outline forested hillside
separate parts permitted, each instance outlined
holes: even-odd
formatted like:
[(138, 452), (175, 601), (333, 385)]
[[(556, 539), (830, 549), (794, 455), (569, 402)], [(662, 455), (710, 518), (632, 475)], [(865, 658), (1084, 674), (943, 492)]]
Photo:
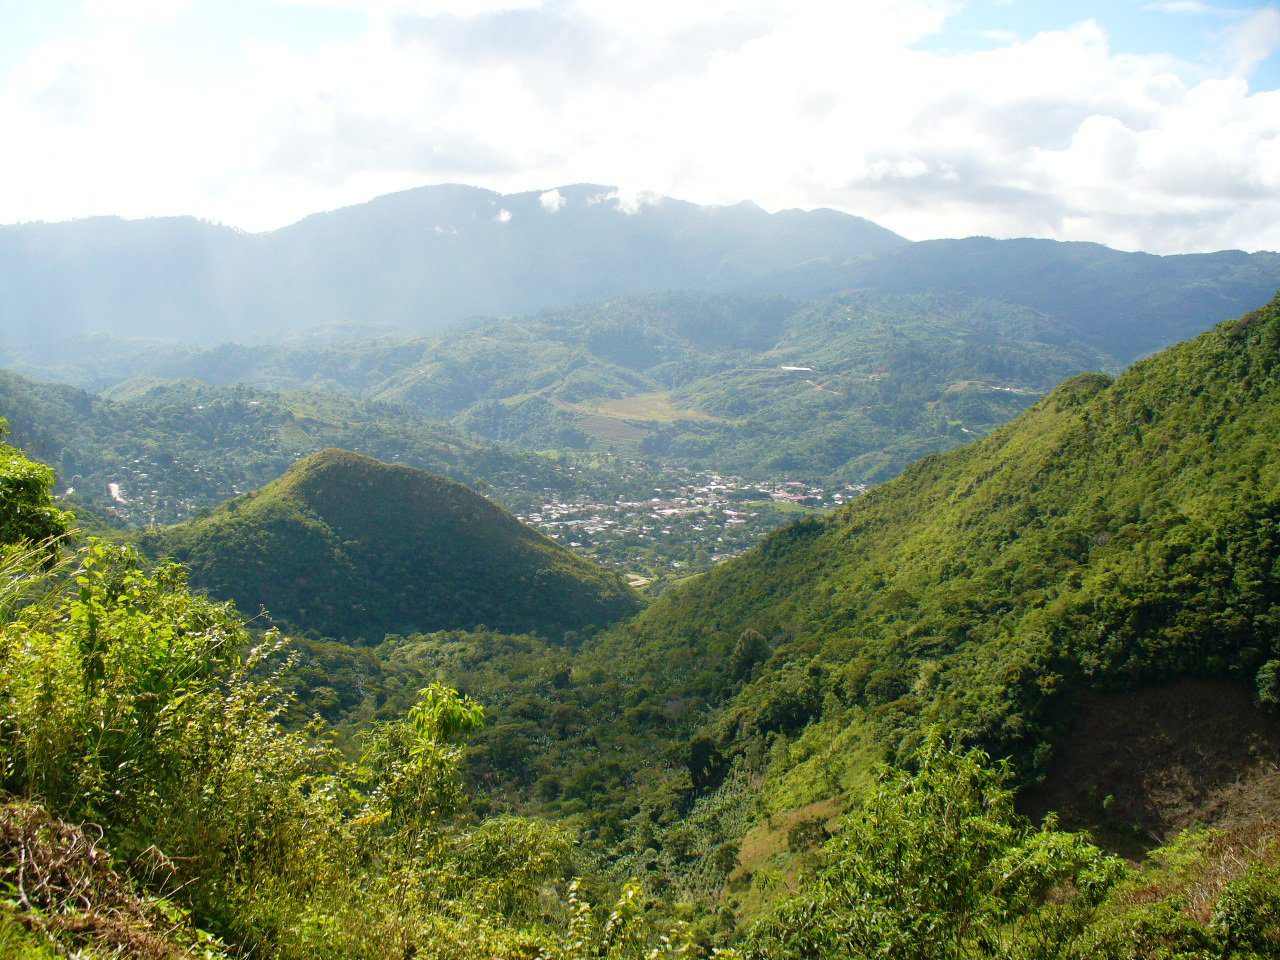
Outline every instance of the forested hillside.
[[(1276, 698), (1276, 522), (1280, 304), (1275, 304), (1137, 365), (1114, 382), (1094, 374), (1069, 381), (1013, 423), (963, 450), (927, 458), (826, 521), (806, 521), (771, 536), (758, 550), (686, 585), (589, 645), (570, 664), (574, 687), (545, 686), (532, 651), (479, 641), (470, 653), (425, 636), (401, 663), (411, 676), (416, 656), (475, 693), (503, 690), (485, 755), (497, 775), (532, 746), (534, 761), (523, 759), (511, 769), (549, 801), (549, 809), (579, 816), (600, 837), (622, 842), (630, 866), (676, 876), (719, 869), (721, 879), (736, 869), (733, 856), (714, 869), (714, 849), (739, 842), (750, 820), (865, 791), (875, 758), (908, 754), (926, 727), (935, 723), (1014, 761), (1023, 782), (1052, 769), (1072, 720), (1096, 693), (1142, 689), (1188, 677), (1219, 679), (1224, 710), (1240, 688), (1266, 705)], [(1218, 782), (1193, 782), (1179, 801), (1184, 812), (1212, 807)], [(1255, 756), (1272, 757), (1280, 746), (1260, 719), (1237, 731), (1255, 739)], [(655, 776), (647, 743), (666, 743), (667, 775)], [(1075, 812), (1100, 822), (1108, 817), (1099, 794), (1094, 808)], [(534, 710), (525, 693), (563, 704)], [(553, 717), (565, 727), (555, 738), (541, 728)], [(1122, 797), (1129, 810), (1141, 807), (1141, 798)]]
[[(41, 960), (79, 950), (89, 956), (458, 957), (548, 958), (702, 956), (731, 943), (749, 958), (837, 958), (885, 949), (891, 957), (1149, 958), (1187, 956), (1255, 960), (1280, 950), (1280, 845), (1275, 796), (1278, 613), (1280, 300), (1136, 366), (1119, 378), (1075, 377), (987, 439), (920, 462), (829, 519), (796, 524), (580, 647), (547, 642), (563, 624), (535, 624), (543, 638), (467, 632), (396, 637), (366, 654), (380, 682), (337, 709), (350, 758), (334, 750), (325, 720), (305, 721), (314, 665), (366, 656), (343, 645), (303, 644), (295, 663), (276, 634), (249, 633), (231, 609), (191, 595), (177, 567), (148, 570), (127, 549), (103, 544), (70, 552), (47, 539), (71, 522), (49, 499), (52, 474), (5, 447), (0, 767), (0, 871), (15, 896), (0, 903), (0, 946)], [(1028, 820), (1011, 791), (1070, 757), (1072, 720), (1105, 718), (1103, 699), (1130, 696), (1154, 724), (1136, 746), (1153, 753), (1189, 677), (1259, 704), (1209, 717), (1247, 743), (1230, 782), (1182, 797), (1184, 812), (1222, 827), (1172, 836), (1141, 866), (1125, 865), (1082, 835)], [(279, 482), (187, 528), (216, 563), (215, 534), (271, 576), (326, 604), (346, 578), (420, 559), (401, 550), (460, 536), (457, 528), (425, 528), (427, 505), (455, 504), (473, 532), (515, 526), (448, 482), (334, 451), (300, 464)], [(325, 583), (307, 582), (325, 558), (297, 548), (297, 532), (353, 561)], [(463, 743), (473, 736), (481, 795), (469, 802)], [(534, 802), (558, 823), (487, 813)], [(1096, 817), (1132, 808), (1132, 797), (1094, 795)], [(454, 560), (506, 559), (492, 539)], [(361, 540), (382, 547), (386, 559), (355, 552)], [(613, 863), (607, 876), (592, 871), (595, 854)], [(463, 681), (468, 697), (438, 684)]]
[(1013, 306), (937, 296), (905, 299), (853, 296), (797, 309), (778, 301), (679, 297), (625, 301), (516, 322), (487, 325), (442, 339), (422, 360), (377, 387), (374, 394), (458, 423), (477, 434), (538, 445), (595, 444), (638, 449), (642, 454), (740, 473), (862, 480), (885, 479), (921, 453), (955, 445), (1013, 416), (1063, 376), (1115, 362), (1074, 345), (1060, 346), (1042, 319)]
[(478, 494), (443, 477), (340, 450), (326, 450), (302, 460), (266, 487), (233, 500), (205, 518), (144, 533), (140, 541), (148, 554), (176, 558), (190, 570), (193, 583), (217, 597), (233, 600), (247, 613), (263, 609), (278, 622), (329, 637), (380, 640), (385, 634), (489, 626), (514, 632), (533, 631), (551, 637), (590, 626), (603, 627), (635, 611), (638, 600), (617, 577), (542, 536)]
[[(1270, 306), (1133, 366), (1115, 382), (1096, 374), (1071, 379), (1010, 425), (957, 452), (926, 458), (825, 521), (806, 521), (770, 536), (761, 547), (660, 600), (633, 621), (604, 636), (587, 656), (631, 688), (652, 691), (630, 713), (668, 738), (700, 730), (702, 756), (717, 758), (702, 781), (713, 784), (738, 759), (769, 751), (766, 794), (773, 809), (816, 801), (864, 783), (868, 743), (893, 756), (911, 748), (927, 725), (936, 722), (1002, 756), (1013, 756), (1023, 777), (1032, 778), (1051, 765), (1067, 722), (1086, 690), (1131, 689), (1187, 676), (1220, 678), (1253, 690), (1261, 703), (1274, 704), (1277, 649), (1280, 463), (1275, 454), (1280, 436), (1280, 300)], [(709, 723), (702, 704), (723, 704)]]
[[(841, 956), (839, 925), (804, 925), (825, 910), (851, 911), (875, 870), (859, 853), (892, 820), (921, 852), (920, 871), (963, 870), (961, 854), (929, 847), (928, 801), (900, 820), (906, 780), (884, 794), (883, 816), (838, 832), (838, 816), (875, 790), (877, 760), (914, 764), (933, 727), (1013, 762), (1004, 781), (941, 762), (940, 779), (986, 792), (1022, 785), (1025, 810), (1064, 808), (1070, 820), (1134, 856), (1167, 839), (1145, 878), (1154, 900), (1125, 887), (1049, 955), (1148, 957), (1163, 943), (1233, 957), (1186, 898), (1217, 903), (1231, 878), (1270, 891), (1278, 855), (1275, 764), (1280, 763), (1277, 528), (1280, 301), (1136, 365), (1116, 380), (1094, 374), (1071, 379), (1008, 426), (961, 450), (925, 459), (825, 521), (807, 520), (771, 536), (760, 548), (688, 583), (575, 652), (529, 637), (453, 633), (397, 638), (356, 658), (331, 645), (304, 650), (298, 690), (326, 688), (325, 712), (348, 730), (404, 707), (403, 687), (439, 675), (492, 705), (493, 724), (476, 739), (475, 773), (496, 796), (578, 824), (623, 874), (642, 875), (661, 898), (726, 906), (742, 923), (764, 911), (801, 869), (828, 871), (797, 903), (758, 927), (759, 956)], [(1225, 832), (1174, 838), (1187, 825), (1208, 821)], [(1010, 811), (1007, 837), (1036, 841)], [(1258, 944), (1280, 935), (1262, 919)], [(975, 881), (950, 874), (971, 893)]]
[(426, 420), (393, 405), (309, 392), (284, 395), (241, 386), (214, 387), (196, 380), (136, 380), (99, 396), (58, 384), (40, 383), (0, 370), (0, 408), (9, 421), (14, 441), (57, 468), (60, 494), (74, 489), (69, 500), (120, 526), (139, 526), (183, 520), (275, 479), (296, 460), (328, 447), (341, 447), (438, 473), (467, 484), (482, 481), (506, 492), (547, 489), (571, 490), (575, 480), (555, 460), (469, 438), (442, 422)]

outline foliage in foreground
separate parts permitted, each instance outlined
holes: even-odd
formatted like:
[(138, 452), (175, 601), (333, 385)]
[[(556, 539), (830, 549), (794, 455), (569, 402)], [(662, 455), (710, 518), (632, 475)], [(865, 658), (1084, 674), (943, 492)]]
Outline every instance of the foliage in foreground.
[(744, 951), (751, 960), (822, 960), (826, 958), (881, 957), (896, 960), (1061, 960), (1171, 960), (1177, 958), (1252, 960), (1280, 955), (1280, 839), (1276, 825), (1255, 825), (1242, 833), (1191, 831), (1160, 852), (1138, 871), (1095, 847), (1085, 835), (1059, 831), (1051, 819), (1038, 828), (1015, 810), (1008, 766), (992, 764), (979, 749), (959, 750), (932, 731), (901, 768), (887, 768), (861, 808), (849, 816), (823, 850), (823, 867), (802, 890), (752, 927)]
[[(460, 775), (464, 740), (484, 722), (480, 705), (439, 684), (425, 687), (405, 717), (371, 726), (358, 763), (348, 763), (327, 745), (320, 727), (287, 733), (275, 722), (282, 704), (272, 679), (261, 674), (268, 649), (253, 647), (231, 610), (187, 593), (176, 567), (148, 573), (128, 550), (96, 544), (79, 554), (63, 591), (50, 593), (46, 580), (62, 576), (35, 563), (5, 571), (35, 591), (6, 626), (0, 653), (0, 773), (3, 779), (0, 935), (38, 957), (81, 948), (84, 956), (244, 956), (290, 958), (478, 957), (571, 960), (706, 956), (711, 945), (685, 927), (662, 934), (636, 885), (625, 885), (611, 910), (592, 906), (610, 895), (598, 879), (569, 880), (582, 871), (571, 836), (553, 824), (511, 816), (477, 819)], [(883, 781), (823, 852), (824, 868), (802, 893), (752, 930), (746, 948), (756, 958), (875, 956), (912, 960), (941, 957), (1266, 957), (1280, 945), (1274, 906), (1280, 891), (1280, 849), (1267, 837), (1212, 892), (1203, 922), (1181, 907), (1188, 887), (1202, 884), (1215, 840), (1170, 851), (1168, 862), (1136, 879), (1078, 835), (1034, 827), (1013, 811), (1006, 770), (934, 738)]]
[(68, 558), (65, 569), (49, 569), (41, 555), (19, 549), (6, 555), (2, 579), (15, 592), (0, 643), (0, 825), (5, 828), (0, 871), (0, 937), (27, 950), (84, 950), (86, 955), (178, 956), (188, 952), (286, 958), (634, 956), (654, 941), (636, 892), (629, 889), (613, 913), (589, 908), (608, 891), (592, 879), (568, 888), (579, 867), (572, 836), (554, 825), (512, 816), (481, 820), (472, 815), (460, 770), (464, 738), (484, 721), (480, 706), (442, 686), (427, 686), (405, 718), (377, 724), (367, 732), (360, 762), (349, 763), (331, 746), (321, 725), (287, 731), (277, 722), (285, 703), (266, 665), (282, 643), (277, 637), (253, 638), (230, 607), (190, 594), (178, 566), (147, 570), (133, 551), (95, 543)]
[(866, 801), (824, 849), (825, 868), (802, 893), (781, 906), (753, 929), (751, 956), (761, 958), (812, 958), (879, 955), (912, 960), (947, 960), (970, 957), (1058, 957), (1079, 934), (1104, 896), (1124, 872), (1121, 862), (1102, 853), (1081, 835), (1057, 831), (1051, 823), (1037, 829), (1015, 812), (1007, 767), (991, 765), (979, 751), (960, 752), (932, 733), (911, 759), (915, 770), (888, 770)]
[[(661, 934), (636, 885), (624, 885), (611, 911), (592, 906), (611, 894), (599, 879), (569, 880), (584, 871), (570, 834), (553, 824), (517, 817), (477, 818), (461, 776), (464, 742), (485, 720), (479, 704), (437, 683), (422, 688), (404, 716), (369, 725), (354, 763), (335, 750), (322, 722), (286, 730), (280, 680), (268, 667), (284, 641), (250, 634), (231, 607), (191, 594), (178, 566), (147, 567), (127, 548), (94, 543), (53, 563), (52, 547), (31, 537), (61, 534), (67, 521), (48, 501), (48, 476), (5, 449), (27, 482), (25, 501), (7, 503), (20, 531), (0, 549), (0, 948), (13, 956), (54, 957), (470, 958), (586, 960), (706, 956), (711, 946), (687, 927)], [(1014, 812), (1004, 770), (931, 737), (883, 780), (825, 849), (820, 874), (752, 931), (744, 947), (752, 957), (1019, 958), (1221, 958), (1259, 960), (1280, 954), (1280, 846), (1273, 826), (1253, 835), (1192, 834), (1163, 851), (1153, 867), (1131, 875), (1079, 836), (1029, 824)], [(43, 518), (34, 534), (23, 534), (30, 517)]]

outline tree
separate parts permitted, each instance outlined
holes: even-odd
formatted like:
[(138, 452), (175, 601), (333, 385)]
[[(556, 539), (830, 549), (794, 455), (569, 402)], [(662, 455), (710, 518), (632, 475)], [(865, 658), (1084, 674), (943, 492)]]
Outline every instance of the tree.
[(766, 660), (771, 653), (769, 643), (762, 633), (752, 628), (748, 628), (743, 630), (729, 658), (729, 674), (737, 679), (746, 679), (756, 665)]
[(723, 777), (728, 764), (712, 739), (699, 734), (691, 740), (688, 747), (687, 766), (694, 789), (700, 791), (713, 788)]
[[(66, 532), (73, 518), (71, 514), (56, 507), (51, 496), (54, 479), (53, 471), (46, 466), (29, 460), (17, 449), (0, 442), (0, 544), (38, 544), (58, 538)], [(7, 435), (7, 423), (0, 418), (0, 441)]]
[(1266, 662), (1259, 670), (1256, 676), (1256, 683), (1257, 699), (1259, 704), (1271, 706), (1280, 706), (1280, 660), (1274, 659)]
[(453, 815), (466, 802), (465, 787), (461, 777), (462, 741), (484, 726), (484, 708), (474, 700), (440, 684), (436, 682), (419, 691), (419, 699), (405, 719), (375, 725), (366, 736), (363, 763), (372, 788), (363, 822), (370, 825), (383, 825), (402, 838), (407, 849), (413, 849), (427, 833)]
[(1015, 812), (1005, 764), (993, 765), (978, 749), (964, 752), (948, 745), (937, 731), (930, 733), (904, 769), (887, 770), (861, 810), (851, 815), (825, 850), (826, 867), (812, 883), (753, 929), (747, 956), (772, 958), (882, 957), (894, 960), (963, 960), (992, 957), (1055, 957), (1079, 930), (1124, 869), (1119, 861), (1102, 853), (1081, 835), (1057, 831), (1051, 821), (1039, 829)]

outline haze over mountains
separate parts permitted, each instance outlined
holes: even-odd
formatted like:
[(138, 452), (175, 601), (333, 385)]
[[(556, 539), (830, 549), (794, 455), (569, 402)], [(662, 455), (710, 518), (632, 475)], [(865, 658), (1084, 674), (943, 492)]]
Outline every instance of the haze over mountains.
[(582, 185), (507, 196), (459, 184), (419, 188), (306, 219), (271, 233), (253, 235), (189, 218), (125, 221), (113, 218), (0, 227), (0, 275), (9, 279), (0, 295), (0, 337), (19, 343), (92, 333), (203, 343), (276, 336), (330, 321), (347, 321), (419, 333), (437, 330), (472, 316), (513, 314), (613, 296), (671, 289), (731, 289), (759, 276), (819, 258), (885, 251), (908, 241), (863, 219), (829, 210), (766, 212), (750, 203), (727, 207), (705, 207), (663, 197), (630, 202), (608, 186)]
[[(834, 233), (870, 230), (879, 252), (832, 253), (831, 218), (577, 200), (562, 193), (505, 198), (467, 190), (424, 191), (432, 218), (395, 197), (291, 227), (325, 239), (285, 270), (262, 254), (258, 279), (289, 275), (255, 325), (271, 344), (199, 343), (210, 331), (243, 329), (211, 289), (240, 290), (242, 261), (210, 259), (207, 246), (154, 241), (203, 279), (157, 293), (160, 270), (134, 247), (92, 254), (121, 297), (85, 298), (107, 311), (150, 302), (143, 326), (167, 316), (170, 344), (137, 340), (127, 317), (110, 333), (9, 347), (6, 357), (99, 391), (0, 375), (0, 411), (62, 478), (0, 443), (4, 549), (1, 787), (32, 802), (0, 805), (0, 880), (21, 860), (7, 825), (34, 814), (56, 819), (58, 837), (91, 819), (137, 892), (168, 897), (235, 946), (210, 956), (430, 956), (436, 944), (485, 944), (484, 955), (575, 957), (622, 921), (593, 922), (581, 891), (639, 878), (661, 923), (690, 918), (693, 956), (732, 942), (754, 960), (848, 957), (841, 925), (866, 916), (903, 934), (899, 958), (944, 955), (917, 947), (921, 922), (941, 931), (956, 914), (950, 905), (875, 907), (865, 885), (904, 857), (841, 874), (849, 853), (875, 859), (887, 829), (908, 832), (899, 849), (927, 849), (941, 834), (921, 797), (980, 801), (962, 826), (983, 838), (985, 866), (942, 852), (919, 875), (920, 888), (986, 896), (1007, 955), (1049, 960), (1178, 955), (1251, 960), (1280, 950), (1280, 924), (1252, 920), (1280, 898), (1280, 646), (1280, 414), (1280, 299), (1144, 359), (1134, 359), (1280, 287), (1280, 257), (1236, 252), (1163, 258), (1046, 241), (901, 241), (837, 215)], [(420, 337), (282, 339), (274, 320), (314, 313), (331, 279), (352, 303), (388, 313), (339, 320), (446, 323), (422, 304), (504, 296), (502, 277), (547, 266), (546, 297), (632, 282), (652, 260), (654, 284), (696, 273), (702, 289), (637, 293), (460, 324)], [(613, 523), (626, 528), (606, 560), (648, 596), (453, 480), (334, 448), (335, 443), (433, 469), (516, 498), (583, 552)], [(1130, 854), (1169, 840), (1178, 866), (1127, 867), (1079, 837), (1020, 819), (1001, 778), (1010, 775), (1027, 810), (1055, 810)], [(114, 526), (109, 545), (69, 546), (66, 567), (46, 562), (68, 518), (50, 497), (74, 481)], [(849, 480), (884, 482), (824, 517), (807, 516), (749, 547), (724, 544), (763, 496), (789, 518), (866, 490)], [(577, 204), (603, 228), (565, 242), (603, 275), (575, 278), (546, 232)], [(701, 565), (636, 577), (661, 529), (701, 542)], [(27, 945), (33, 909), (0, 902), (0, 936)], [(396, 241), (446, 211), (471, 224), (450, 261), (448, 229)], [(990, 881), (1035, 860), (1048, 870), (1012, 899)], [(1003, 773), (943, 742), (936, 729), (1010, 761)], [(174, 851), (173, 886), (137, 865), (153, 850)], [(99, 323), (74, 294), (40, 316)], [(141, 228), (247, 241), (207, 225), (167, 222)], [(640, 960), (658, 933), (590, 953)], [(85, 272), (46, 247), (44, 283)], [(797, 474), (841, 486), (841, 499), (810, 498)], [(960, 924), (952, 953), (984, 953), (987, 941)], [(878, 761), (898, 763), (899, 801), (877, 776)], [(700, 253), (677, 265), (681, 216)], [(149, 567), (119, 541), (187, 565)], [(583, 519), (554, 497), (588, 490)], [(414, 278), (428, 250), (451, 271)], [(1196, 820), (1220, 824), (1223, 834), (1175, 834)], [(505, 246), (522, 220), (536, 225), (524, 245)], [(1201, 886), (1199, 913), (1184, 906), (1187, 883)], [(914, 896), (895, 873), (880, 892)], [(430, 902), (399, 905), (407, 882)], [(886, 801), (908, 812), (875, 821)]]
[(808, 301), (851, 289), (899, 293), (947, 291), (1023, 304), (1086, 337), (1107, 326), (1107, 350), (1129, 360), (1259, 304), (1280, 284), (1280, 256), (1230, 252), (1163, 257), (1121, 252), (1094, 244), (979, 238), (912, 243), (862, 218), (830, 210), (766, 212), (753, 204), (700, 206), (666, 197), (624, 197), (611, 187), (581, 184), (509, 196), (462, 185), (427, 186), (314, 216), (271, 233), (251, 234), (186, 217), (128, 221), (112, 218), (0, 226), (0, 361), (38, 345), (40, 352), (67, 350), (66, 340), (94, 334), (192, 344), (274, 340), (329, 324), (354, 330), (424, 334), (440, 331), (474, 316), (507, 316), (644, 293), (674, 290), (773, 293)]

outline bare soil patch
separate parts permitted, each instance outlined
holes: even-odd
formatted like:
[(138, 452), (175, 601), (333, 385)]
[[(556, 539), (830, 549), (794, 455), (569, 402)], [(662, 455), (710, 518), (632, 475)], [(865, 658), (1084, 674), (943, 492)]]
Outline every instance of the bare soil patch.
[(1037, 819), (1049, 811), (1057, 811), (1065, 828), (1090, 830), (1101, 844), (1134, 858), (1177, 832), (1197, 823), (1234, 829), (1250, 823), (1280, 819), (1280, 715), (1256, 707), (1250, 687), (1221, 680), (1196, 679), (1124, 692), (1088, 693), (1079, 698), (1073, 720), (1043, 783), (1024, 792), (1020, 802), (1025, 812)]

